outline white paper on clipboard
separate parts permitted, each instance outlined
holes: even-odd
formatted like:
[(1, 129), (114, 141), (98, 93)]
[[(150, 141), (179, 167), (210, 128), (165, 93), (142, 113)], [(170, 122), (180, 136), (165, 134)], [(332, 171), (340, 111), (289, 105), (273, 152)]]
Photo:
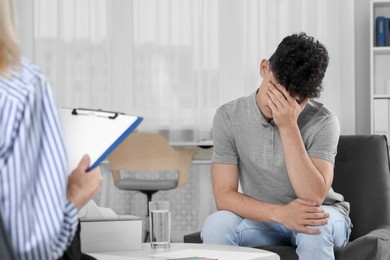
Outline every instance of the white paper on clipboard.
[(91, 165), (88, 171), (96, 167), (139, 125), (142, 119), (141, 117), (114, 112), (80, 108), (75, 109), (69, 108), (60, 108), (60, 115), (64, 131), (65, 144), (67, 151), (70, 171), (76, 168), (82, 158), (86, 154), (90, 155)]

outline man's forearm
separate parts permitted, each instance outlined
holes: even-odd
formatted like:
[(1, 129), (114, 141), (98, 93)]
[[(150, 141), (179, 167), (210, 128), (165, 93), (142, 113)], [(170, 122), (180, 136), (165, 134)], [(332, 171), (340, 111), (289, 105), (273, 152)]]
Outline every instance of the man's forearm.
[(229, 192), (225, 192), (222, 194), (214, 196), (216, 197), (217, 210), (227, 210), (236, 214), (244, 218), (260, 222), (275, 222), (273, 215), (273, 213), (277, 205), (259, 201), (244, 194), (234, 191)]
[(329, 186), (326, 180), (309, 156), (304, 145), (298, 126), (295, 126), (289, 129), (281, 129), (280, 131), (288, 174), (295, 192), (298, 198), (315, 202), (319, 205), (322, 203), (328, 191)]
[(309, 234), (318, 234), (320, 230), (307, 227), (309, 226), (319, 226), (327, 224), (326, 218), (330, 216), (322, 209), (314, 204), (314, 202), (306, 201), (299, 199), (294, 200), (285, 205), (280, 205), (267, 203), (253, 199), (253, 198), (237, 192), (230, 192), (227, 194), (225, 193), (223, 197), (225, 199), (218, 200), (217, 204), (218, 210), (228, 210), (243, 218), (259, 222), (270, 222), (284, 225), (286, 228)]

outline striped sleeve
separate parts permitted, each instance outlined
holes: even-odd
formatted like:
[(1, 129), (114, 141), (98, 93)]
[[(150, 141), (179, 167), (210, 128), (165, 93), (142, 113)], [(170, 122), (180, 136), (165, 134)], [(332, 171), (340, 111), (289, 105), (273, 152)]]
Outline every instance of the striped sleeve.
[(50, 88), (37, 69), (29, 63), (24, 60), (20, 73), (14, 73), (8, 78), (0, 80), (0, 96), (1, 102), (0, 127), (0, 210), (7, 230), (19, 259), (55, 259), (61, 256), (72, 240), (76, 230), (78, 221), (77, 210), (66, 198), (66, 188), (68, 172), (67, 165), (67, 159), (57, 109), (53, 101)]

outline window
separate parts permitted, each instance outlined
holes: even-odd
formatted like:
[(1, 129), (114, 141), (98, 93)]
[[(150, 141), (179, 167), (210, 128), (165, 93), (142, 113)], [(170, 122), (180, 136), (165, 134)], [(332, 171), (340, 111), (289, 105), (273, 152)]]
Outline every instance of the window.
[[(260, 79), (258, 69), (261, 58), (268, 58), (282, 38), (290, 34), (304, 31), (314, 36), (327, 46), (330, 56), (330, 63), (321, 100), (339, 116), (343, 133), (354, 132), (354, 67), (347, 64), (353, 64), (354, 44), (353, 0), (344, 1), (330, 0), (246, 0), (242, 1), (210, 0), (35, 0), (27, 4), (31, 6), (29, 12), (24, 8), (25, 4), (18, 0), (21, 23), (19, 27), (25, 53), (41, 67), (51, 82), (58, 102), (61, 106), (97, 108), (120, 111), (145, 117), (138, 130), (170, 132), (171, 140), (196, 142), (209, 139), (215, 109), (224, 103), (236, 98), (253, 93), (259, 85)], [(351, 100), (341, 102), (341, 95)]]

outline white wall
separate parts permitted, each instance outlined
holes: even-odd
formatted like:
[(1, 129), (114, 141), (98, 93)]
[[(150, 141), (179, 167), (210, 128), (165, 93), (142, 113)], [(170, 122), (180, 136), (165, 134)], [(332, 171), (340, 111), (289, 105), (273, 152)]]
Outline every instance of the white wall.
[(369, 33), (370, 29), (369, 28), (370, 20), (369, 22), (370, 0), (355, 0), (355, 65), (354, 63), (355, 69), (356, 97), (356, 134), (370, 134), (370, 91), (369, 87), (370, 81), (370, 74), (369, 41), (370, 38)]

